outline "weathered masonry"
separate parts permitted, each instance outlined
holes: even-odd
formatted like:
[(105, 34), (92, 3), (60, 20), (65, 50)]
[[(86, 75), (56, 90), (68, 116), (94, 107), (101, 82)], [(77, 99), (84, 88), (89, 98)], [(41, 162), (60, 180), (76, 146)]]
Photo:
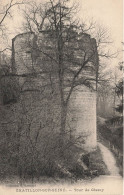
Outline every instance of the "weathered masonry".
[[(57, 54), (52, 50), (52, 46), (50, 41), (47, 36), (47, 32), (42, 32), (37, 35), (34, 33), (28, 33), (20, 34), (15, 37), (12, 42), (12, 72), (22, 76), (18, 77), (19, 84), (23, 87), (23, 90), (28, 91), (32, 90), (32, 88), (36, 90), (41, 90), (42, 86), (48, 85), (49, 87), (50, 81), (51, 77), (53, 89), (49, 88), (48, 90), (52, 90), (57, 89), (57, 80), (56, 71), (57, 67), (56, 67), (51, 59), (44, 54), (51, 52), (53, 57)], [(69, 119), (70, 127), (76, 129), (72, 133), (76, 136), (82, 136), (82, 141), (80, 144), (81, 148), (83, 146), (86, 151), (91, 151), (95, 149), (97, 144), (96, 125), (96, 75), (98, 62), (98, 58), (96, 45), (96, 41), (86, 34), (82, 34), (80, 41), (86, 52), (90, 54), (91, 50), (94, 49), (95, 53), (94, 57), (92, 61), (92, 66), (95, 67), (94, 70), (89, 68), (83, 70), (81, 74), (82, 77), (85, 77), (92, 81), (93, 79), (92, 85), (92, 89), (87, 86), (81, 85), (83, 86), (77, 86), (72, 94), (69, 107), (70, 113)], [(75, 49), (75, 54), (81, 61), (81, 53)], [(47, 74), (48, 70), (51, 70), (51, 66), (53, 71), (51, 71), (51, 75)], [(38, 52), (37, 48), (38, 46), (41, 50)], [(33, 78), (33, 74), (38, 76), (34, 77)], [(44, 74), (40, 74), (40, 72), (44, 72)], [(59, 110), (59, 106), (55, 108)], [(90, 68), (91, 63), (90, 61), (89, 66)], [(54, 39), (52, 43), (54, 45)], [(54, 97), (58, 97), (59, 95)], [(85, 138), (85, 143), (84, 141)]]

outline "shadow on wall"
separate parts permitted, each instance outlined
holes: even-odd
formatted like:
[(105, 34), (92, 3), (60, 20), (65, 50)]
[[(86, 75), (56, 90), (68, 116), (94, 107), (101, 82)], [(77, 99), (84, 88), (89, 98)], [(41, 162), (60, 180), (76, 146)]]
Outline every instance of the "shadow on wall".
[(2, 78), (1, 81), (1, 87), (0, 85), (1, 91), (1, 103), (4, 105), (12, 103), (16, 103), (18, 101), (19, 97), (20, 89), (19, 84), (17, 79), (11, 76), (6, 76)]

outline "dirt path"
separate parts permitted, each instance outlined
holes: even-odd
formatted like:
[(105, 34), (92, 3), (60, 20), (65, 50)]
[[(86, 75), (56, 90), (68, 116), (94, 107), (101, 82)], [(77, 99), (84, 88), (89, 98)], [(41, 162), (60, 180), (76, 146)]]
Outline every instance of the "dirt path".
[[(101, 151), (103, 158), (104, 163), (105, 163), (110, 174), (108, 175), (101, 175), (98, 177), (96, 177), (90, 181), (82, 180), (77, 183), (79, 186), (88, 187), (86, 188), (91, 190), (87, 192), (85, 191), (82, 192), (82, 195), (84, 194), (85, 195), (89, 193), (91, 195), (93, 194), (94, 195), (100, 194), (104, 195), (109, 194), (116, 194), (120, 195), (123, 194), (123, 179), (119, 173), (119, 169), (116, 164), (116, 160), (115, 160), (114, 156), (110, 150), (102, 144), (100, 143), (98, 143), (98, 145)], [(100, 191), (95, 191), (95, 189), (97, 189)]]
[[(110, 173), (110, 175), (101, 175), (98, 177), (93, 178), (95, 179), (89, 180), (82, 180), (84, 179), (79, 180), (75, 183), (73, 183), (73, 185), (70, 183), (65, 183), (64, 181), (58, 185), (58, 183), (50, 184), (47, 185), (47, 188), (46, 187), (46, 186), (39, 184), (34, 188), (33, 189), (49, 189), (65, 189), (66, 191), (66, 193), (61, 193), (64, 195), (64, 194), (71, 195), (72, 193), (76, 194), (85, 195), (98, 195), (115, 194), (122, 195), (123, 193), (123, 179), (119, 174), (119, 170), (117, 166), (116, 165), (116, 161), (113, 155), (109, 149), (100, 143), (98, 143), (98, 145), (100, 149), (103, 156), (103, 160), (105, 163)], [(0, 187), (0, 191), (4, 193), (2, 194), (6, 194), (9, 195), (10, 193), (10, 188), (3, 189), (5, 188)], [(16, 191), (12, 189), (13, 190), (11, 193), (14, 195), (18, 194), (17, 193)], [(39, 193), (44, 195), (44, 192)], [(55, 194), (54, 192), (51, 194)], [(26, 193), (27, 195), (30, 193)]]
[(110, 172), (110, 175), (115, 176), (119, 176), (120, 175), (119, 172), (119, 168), (117, 167), (115, 158), (110, 150), (102, 144), (100, 143), (98, 143), (98, 145), (101, 151), (103, 158), (103, 160), (107, 167), (109, 172)]

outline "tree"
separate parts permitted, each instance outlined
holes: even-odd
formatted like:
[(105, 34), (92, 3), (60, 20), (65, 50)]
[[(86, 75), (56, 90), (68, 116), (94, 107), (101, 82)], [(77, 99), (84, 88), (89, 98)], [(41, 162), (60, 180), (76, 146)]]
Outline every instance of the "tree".
[[(69, 7), (69, 0), (64, 0), (58, 1), (50, 0), (45, 6), (46, 10), (41, 10), (41, 6), (31, 7), (29, 16), (26, 11), (26, 21), (27, 19), (26, 25), (31, 32), (35, 25), (37, 33), (42, 33), (45, 38), (46, 46), (45, 43), (37, 46), (37, 53), (40, 53), (47, 58), (50, 59), (53, 64), (53, 69), (49, 68), (51, 72), (52, 76), (56, 77), (56, 83), (57, 83), (60, 96), (61, 118), (61, 126), (60, 130), (62, 137), (65, 135), (66, 123), (68, 108), (71, 95), (74, 90), (78, 90), (78, 86), (83, 85), (93, 89), (96, 81), (96, 74), (98, 63), (98, 57), (95, 39), (91, 39), (89, 35), (85, 33), (83, 26), (73, 19), (73, 14), (77, 11), (75, 6)], [(85, 73), (88, 71), (89, 75)]]
[[(120, 79), (116, 85), (115, 90), (116, 95), (120, 98), (120, 104), (115, 107), (115, 110), (121, 114), (123, 114), (123, 79)], [(121, 64), (119, 68), (122, 72), (123, 68), (122, 65)]]
[[(74, 91), (78, 91), (81, 86), (85, 86), (92, 90), (96, 91), (97, 89), (99, 60), (98, 55), (96, 41), (90, 37), (90, 35), (86, 34), (87, 29), (84, 29), (84, 24), (82, 25), (72, 17), (76, 11), (76, 6), (69, 7), (69, 0), (51, 0), (43, 5), (34, 3), (29, 10), (25, 12), (25, 17), (26, 21), (25, 28), (25, 32), (29, 31), (33, 35), (33, 39), (28, 38), (21, 42), (21, 45), (15, 44), (18, 47), (22, 47), (24, 51), (24, 56), (20, 54), (21, 67), (25, 66), (29, 72), (19, 73), (15, 71), (11, 73), (2, 75), (3, 80), (7, 78), (8, 86), (11, 86), (10, 78), (15, 78), (15, 84), (18, 84), (18, 78), (24, 81), (23, 85), (17, 86), (20, 91), (18, 92), (21, 94), (17, 100), (17, 104), (12, 104), (11, 106), (12, 110), (9, 115), (15, 117), (12, 122), (13, 122), (16, 117), (16, 124), (13, 129), (17, 132), (12, 137), (8, 136), (7, 137), (9, 141), (8, 144), (9, 149), (7, 151), (11, 154), (7, 160), (14, 164), (16, 160), (16, 167), (20, 177), (28, 175), (31, 175), (33, 182), (34, 174), (38, 175), (47, 173), (50, 174), (50, 169), (53, 174), (58, 167), (56, 166), (65, 150), (67, 155), (67, 159), (73, 159), (72, 156), (76, 156), (68, 148), (78, 142), (80, 138), (72, 139), (65, 143), (67, 132), (67, 115), (69, 111), (69, 107), (70, 99)], [(13, 45), (13, 55), (18, 55), (18, 51), (14, 51), (14, 38), (12, 43)], [(38, 86), (34, 85), (39, 78)], [(17, 92), (16, 87), (11, 83), (15, 90)], [(92, 23), (88, 29), (88, 30), (92, 28)], [(57, 109), (54, 107), (58, 102)], [(12, 62), (14, 66), (14, 56)], [(26, 65), (25, 59), (28, 61)]]
[[(17, 0), (19, 1), (13, 0), (9, 0), (8, 3), (1, 2), (2, 4), (1, 8), (0, 9), (0, 35), (1, 43), (2, 43), (1, 45), (5, 43), (3, 42), (8, 40), (8, 34), (7, 30), (8, 30), (6, 23), (6, 19), (8, 18), (12, 18), (13, 17), (12, 12), (13, 8), (17, 6), (18, 6), (19, 9), (19, 6), (25, 4), (24, 0)], [(6, 48), (2, 49), (1, 48), (0, 54), (7, 50), (11, 50), (12, 49), (8, 46)], [(8, 43), (6, 44), (8, 45)]]
[(12, 16), (11, 12), (13, 7), (15, 6), (24, 4), (24, 1), (23, 0), (19, 1), (11, 0), (5, 5), (3, 5), (0, 13), (0, 30), (1, 32), (4, 25), (4, 21), (5, 21), (7, 17), (12, 17)]

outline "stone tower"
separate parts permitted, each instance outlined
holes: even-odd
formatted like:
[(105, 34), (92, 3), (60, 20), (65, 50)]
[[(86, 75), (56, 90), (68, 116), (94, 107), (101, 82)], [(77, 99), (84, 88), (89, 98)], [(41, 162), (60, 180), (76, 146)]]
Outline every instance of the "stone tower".
[[(82, 34), (80, 39), (80, 43), (81, 45), (89, 55), (94, 49), (94, 56), (90, 62), (88, 63), (89, 67), (91, 66), (95, 68), (93, 69), (87, 68), (86, 70), (84, 69), (81, 74), (82, 74), (83, 78), (84, 76), (90, 80), (91, 80), (92, 85), (92, 89), (87, 86), (81, 85), (83, 86), (77, 86), (72, 94), (70, 104), (70, 111), (71, 119), (74, 119), (75, 122), (72, 121), (74, 120), (70, 120), (70, 126), (74, 127), (75, 131), (74, 133), (76, 137), (81, 136), (82, 138), (82, 142), (80, 143), (80, 147), (83, 147), (88, 153), (96, 148), (97, 141), (96, 130), (96, 77), (98, 62), (98, 57), (96, 43), (95, 39), (93, 39), (87, 34)], [(44, 48), (44, 52), (51, 50), (51, 46), (50, 42), (46, 40), (47, 33), (40, 33), (37, 36), (33, 33), (23, 33), (25, 34), (20, 34), (15, 37), (12, 42), (12, 46), (13, 50), (12, 57), (13, 64), (12, 66), (13, 72), (15, 72), (21, 75), (29, 74), (33, 72), (37, 72), (42, 70), (45, 68), (42, 66), (47, 66), (49, 64), (48, 62), (44, 65), (44, 61), (43, 56), (38, 54), (35, 49), (36, 45), (36, 43)], [(33, 79), (33, 86), (35, 82), (35, 88), (40, 87), (43, 83), (41, 82), (41, 78), (36, 78), (38, 79)], [(82, 54), (75, 50), (75, 54), (78, 58), (80, 60)], [(19, 79), (19, 82), (23, 85), (25, 81), (25, 77), (24, 79), (23, 77)], [(43, 63), (39, 66), (38, 60), (39, 61), (43, 61)], [(32, 80), (27, 81), (32, 83)], [(33, 63), (33, 62), (35, 61), (35, 67)], [(47, 47), (44, 47), (46, 43)], [(34, 60), (37, 59), (37, 61)]]

